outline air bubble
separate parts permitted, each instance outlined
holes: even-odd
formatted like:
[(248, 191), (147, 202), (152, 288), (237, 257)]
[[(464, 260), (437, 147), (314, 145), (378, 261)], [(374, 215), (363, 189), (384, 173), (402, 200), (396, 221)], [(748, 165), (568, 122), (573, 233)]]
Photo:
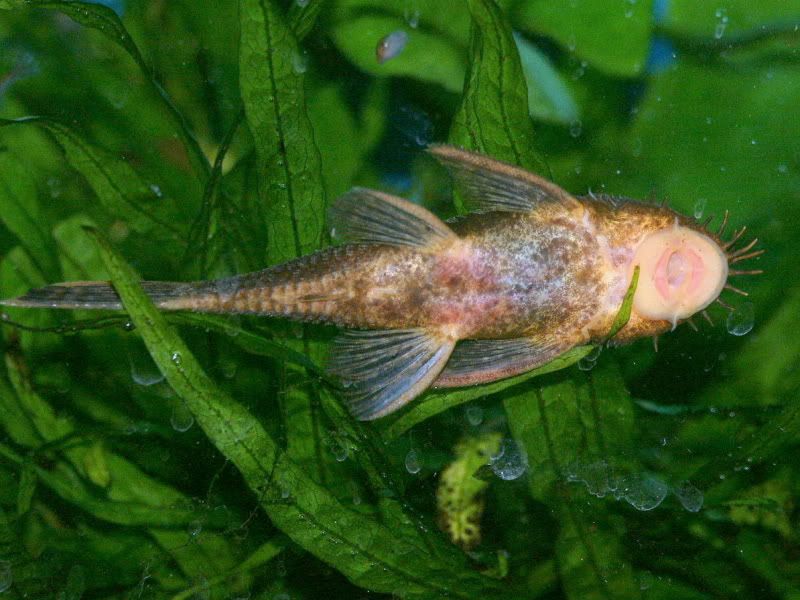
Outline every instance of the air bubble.
[(680, 502), (683, 507), (688, 511), (693, 512), (697, 512), (702, 508), (704, 500), (703, 493), (696, 487), (688, 481), (683, 481), (673, 488), (673, 492)]
[(405, 461), (405, 467), (407, 471), (411, 474), (416, 474), (420, 472), (421, 468), (421, 463), (418, 456), (416, 450), (412, 449), (406, 454)]
[(308, 56), (306, 51), (296, 51), (292, 53), (292, 67), (294, 72), (298, 74), (302, 74), (306, 72), (308, 68)]
[(338, 435), (331, 435), (328, 440), (328, 445), (334, 457), (337, 462), (343, 462), (348, 458), (349, 452), (346, 444), (340, 439)]
[(482, 423), (483, 419), (483, 409), (479, 406), (468, 406), (465, 412), (467, 421), (471, 426), (476, 427)]
[(408, 34), (402, 30), (397, 30), (382, 38), (378, 43), (376, 47), (376, 59), (379, 64), (383, 64), (399, 55), (404, 49), (408, 41)]
[(404, 11), (404, 16), (407, 23), (411, 28), (415, 29), (418, 27), (420, 18), (420, 13), (419, 9), (415, 8), (406, 8)]
[(620, 480), (616, 495), (625, 500), (632, 506), (638, 510), (643, 511), (649, 511), (659, 506), (666, 496), (669, 490), (668, 486), (662, 481), (650, 475), (641, 473), (630, 475)]
[(198, 520), (194, 520), (189, 523), (188, 528), (188, 533), (190, 537), (195, 538), (202, 532), (202, 523)]
[(782, 174), (786, 174), (788, 171), (788, 166), (784, 163), (779, 163), (777, 167), (778, 172)]
[(173, 408), (170, 418), (170, 423), (173, 429), (181, 433), (188, 431), (193, 425), (195, 420), (193, 415), (186, 405), (182, 402), (178, 402)]
[(699, 198), (695, 203), (693, 210), (693, 214), (694, 218), (698, 220), (702, 218), (706, 208), (707, 203), (707, 199), (703, 198)]
[(752, 330), (754, 326), (754, 307), (753, 303), (745, 302), (729, 313), (726, 322), (726, 329), (731, 335), (738, 336), (744, 336)]
[(164, 380), (164, 376), (150, 358), (140, 353), (132, 353), (129, 358), (132, 381), (138, 385), (145, 387), (152, 386), (161, 382)]
[(295, 0), (296, 5), (300, 8), (305, 8), (310, 2), (310, 0)]
[(574, 138), (578, 138), (582, 133), (582, 122), (577, 119), (570, 122), (569, 127), (569, 132), (570, 136)]
[(505, 438), (502, 443), (500, 449), (496, 455), (490, 458), (490, 467), (497, 476), (504, 480), (514, 480), (520, 477), (528, 468), (528, 461), (526, 453), (516, 440), (509, 438)]
[(171, 361), (177, 366), (181, 366), (182, 364), (182, 356), (180, 352), (176, 351), (174, 351), (171, 355)]
[(13, 582), (12, 566), (10, 561), (0, 560), (0, 593), (4, 592), (10, 588)]

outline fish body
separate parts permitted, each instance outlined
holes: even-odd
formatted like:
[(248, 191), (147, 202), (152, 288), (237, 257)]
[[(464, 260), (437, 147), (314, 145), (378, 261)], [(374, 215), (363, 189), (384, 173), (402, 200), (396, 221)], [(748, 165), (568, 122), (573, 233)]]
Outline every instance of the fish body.
[[(728, 277), (728, 257), (721, 241), (696, 222), (669, 209), (618, 198), (588, 196), (577, 199), (546, 180), (507, 164), (441, 145), (431, 151), (448, 169), (474, 212), (446, 224), (418, 205), (375, 191), (355, 187), (334, 205), (333, 222), (352, 241), (261, 271), (213, 281), (189, 283), (143, 282), (143, 287), (160, 309), (221, 313), (248, 313), (335, 324), (347, 330), (334, 344), (330, 370), (342, 380), (344, 396), (357, 418), (372, 419), (396, 410), (431, 386), (452, 387), (493, 381), (535, 368), (577, 345), (606, 340), (638, 265), (642, 272), (630, 319), (613, 340), (624, 342), (665, 332), (717, 298)], [(5, 304), (62, 308), (123, 308), (109, 283), (90, 282), (48, 286)]]

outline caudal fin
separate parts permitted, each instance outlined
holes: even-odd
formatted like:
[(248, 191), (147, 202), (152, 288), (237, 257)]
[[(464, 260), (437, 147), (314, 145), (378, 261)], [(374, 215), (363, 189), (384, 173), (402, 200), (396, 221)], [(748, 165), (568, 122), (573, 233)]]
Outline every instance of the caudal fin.
[[(61, 283), (31, 290), (24, 295), (14, 299), (0, 300), (0, 305), (16, 307), (32, 307), (66, 309), (99, 309), (118, 310), (122, 309), (122, 304), (119, 296), (109, 282), (75, 282)], [(154, 302), (158, 305), (174, 300), (185, 297), (195, 289), (194, 284), (171, 282), (142, 282), (143, 289)]]

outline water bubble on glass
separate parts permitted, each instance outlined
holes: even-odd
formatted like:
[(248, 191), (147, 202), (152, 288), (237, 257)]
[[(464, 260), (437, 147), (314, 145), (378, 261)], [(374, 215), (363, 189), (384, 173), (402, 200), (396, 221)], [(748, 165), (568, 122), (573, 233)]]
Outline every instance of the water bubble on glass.
[(328, 441), (328, 445), (334, 457), (337, 462), (343, 462), (348, 458), (349, 452), (345, 443), (336, 436), (331, 436)]
[(598, 461), (584, 466), (580, 471), (581, 479), (586, 486), (588, 492), (597, 497), (603, 497), (615, 488), (611, 482), (611, 471), (609, 465), (604, 461)]
[(296, 51), (292, 53), (292, 67), (294, 72), (298, 74), (302, 74), (306, 72), (308, 68), (308, 56), (306, 51)]
[(188, 408), (183, 402), (178, 402), (173, 407), (170, 418), (170, 424), (175, 431), (182, 433), (187, 431), (194, 425), (194, 416)]
[(693, 213), (695, 219), (701, 219), (705, 211), (707, 203), (707, 199), (703, 198), (699, 198), (694, 204)]
[(416, 474), (420, 472), (421, 468), (421, 463), (418, 456), (416, 450), (412, 449), (406, 454), (405, 461), (405, 467), (407, 471), (411, 474)]
[(152, 386), (161, 382), (164, 380), (164, 376), (152, 360), (144, 355), (139, 353), (135, 353), (130, 355), (129, 359), (132, 379), (136, 384), (145, 387)]
[(673, 492), (683, 507), (688, 511), (693, 512), (697, 512), (702, 508), (704, 500), (703, 493), (696, 487), (688, 481), (684, 481), (673, 487)]
[(465, 411), (467, 421), (471, 426), (475, 427), (481, 424), (483, 420), (483, 409), (479, 406), (468, 406)]
[(749, 302), (745, 302), (729, 313), (726, 322), (726, 329), (731, 335), (738, 336), (744, 336), (753, 329), (755, 316), (753, 303)]
[(491, 458), (489, 463), (492, 470), (497, 476), (504, 480), (514, 480), (520, 477), (528, 468), (528, 461), (527, 456), (523, 448), (513, 438), (505, 438), (501, 445), (502, 453), (496, 458)]
[(619, 484), (618, 494), (637, 510), (644, 511), (652, 510), (661, 504), (669, 491), (669, 487), (662, 481), (648, 474), (641, 473), (630, 475), (622, 479)]
[(383, 37), (378, 43), (376, 47), (376, 59), (379, 64), (383, 64), (399, 55), (404, 49), (408, 41), (408, 34), (402, 30), (396, 30)]
[(6, 560), (0, 560), (0, 593), (4, 592), (10, 588), (13, 582), (13, 575), (11, 562)]
[(420, 18), (420, 13), (419, 9), (415, 8), (411, 8), (407, 7), (404, 11), (404, 16), (407, 23), (410, 27), (415, 29), (418, 27)]
[(194, 520), (189, 523), (188, 527), (188, 531), (189, 535), (193, 538), (198, 536), (202, 531), (202, 523), (198, 520)]
[(729, 20), (726, 8), (718, 8), (715, 13), (717, 20), (714, 33), (714, 37), (717, 39), (721, 39), (723, 36), (727, 27)]

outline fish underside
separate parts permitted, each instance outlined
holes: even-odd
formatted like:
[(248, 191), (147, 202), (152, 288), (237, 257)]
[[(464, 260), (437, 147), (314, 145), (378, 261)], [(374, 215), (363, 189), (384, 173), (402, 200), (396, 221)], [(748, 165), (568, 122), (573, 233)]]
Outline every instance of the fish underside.
[[(600, 338), (608, 329), (628, 284), (625, 268), (614, 270), (607, 243), (586, 214), (592, 214), (587, 199), (576, 199), (555, 185), (528, 172), (488, 158), (446, 146), (435, 146), (429, 151), (447, 167), (472, 213), (447, 224), (417, 204), (373, 190), (356, 187), (337, 200), (332, 210), (332, 224), (349, 242), (258, 272), (212, 281), (192, 282), (143, 282), (143, 289), (160, 309), (216, 313), (256, 314), (335, 324), (345, 329), (334, 342), (328, 368), (340, 381), (343, 396), (353, 415), (365, 421), (391, 413), (432, 387), (456, 387), (488, 382), (526, 372), (549, 361), (574, 346)], [(77, 282), (51, 285), (3, 303), (7, 305), (81, 309), (123, 309), (118, 295), (108, 282)]]

